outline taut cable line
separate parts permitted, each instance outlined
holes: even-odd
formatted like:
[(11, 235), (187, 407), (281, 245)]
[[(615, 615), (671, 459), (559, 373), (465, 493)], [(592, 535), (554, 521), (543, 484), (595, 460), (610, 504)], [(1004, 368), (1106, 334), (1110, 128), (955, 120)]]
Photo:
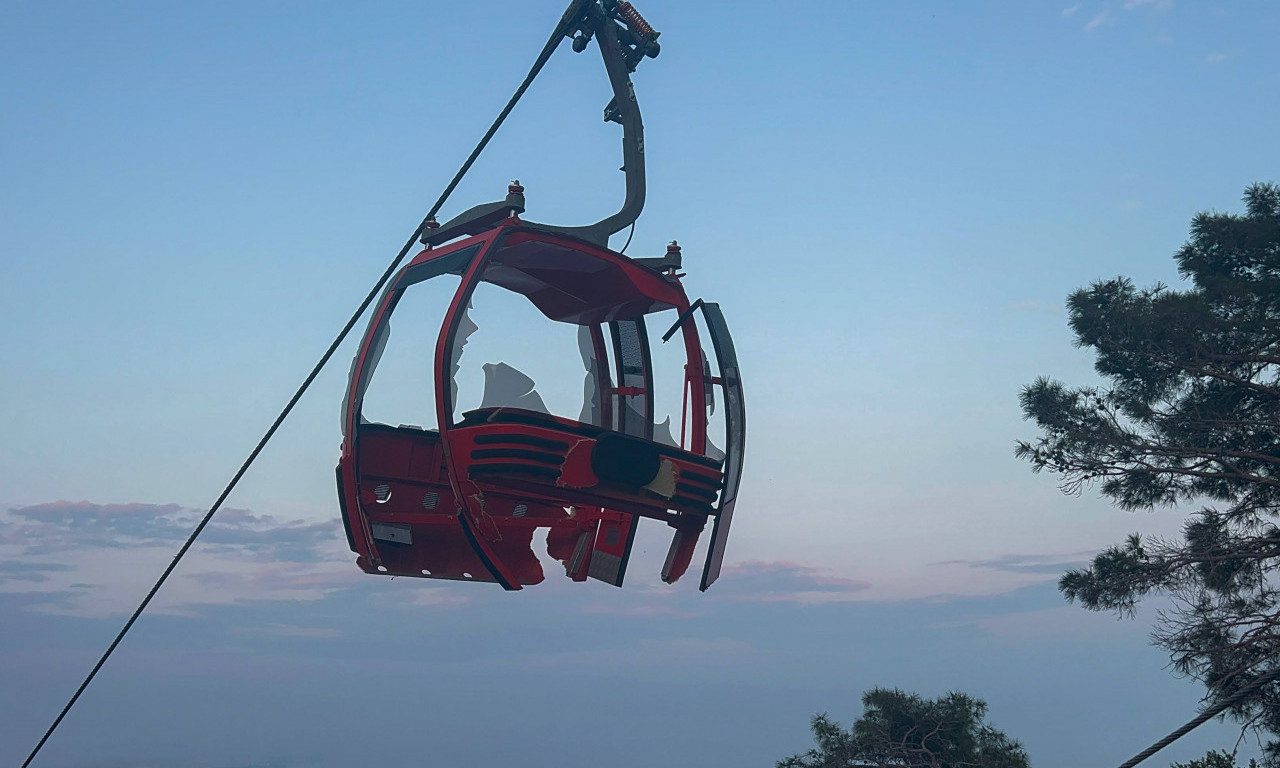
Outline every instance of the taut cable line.
[(1122, 764), (1117, 768), (1133, 768), (1162, 749), (1227, 709), (1266, 684), (1280, 679), (1280, 668), (1259, 677), (1229, 697), (1207, 709), (1185, 724)]
[(553, 54), (562, 39), (572, 30), (575, 23), (590, 0), (573, 0), (522, 82), (423, 219), (385, 270), (267, 430), (140, 603), (22, 764), (21, 768), (29, 766), (186, 554), (307, 390), (410, 251), (486, 146)]

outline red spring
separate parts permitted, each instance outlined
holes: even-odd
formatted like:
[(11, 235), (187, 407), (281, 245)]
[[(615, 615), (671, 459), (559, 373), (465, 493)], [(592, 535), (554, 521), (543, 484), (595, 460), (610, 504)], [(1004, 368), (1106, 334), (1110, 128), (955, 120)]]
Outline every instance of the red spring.
[(629, 29), (645, 37), (651, 37), (655, 35), (655, 31), (652, 27), (641, 15), (630, 2), (623, 2), (618, 3), (618, 11), (620, 15), (626, 23)]

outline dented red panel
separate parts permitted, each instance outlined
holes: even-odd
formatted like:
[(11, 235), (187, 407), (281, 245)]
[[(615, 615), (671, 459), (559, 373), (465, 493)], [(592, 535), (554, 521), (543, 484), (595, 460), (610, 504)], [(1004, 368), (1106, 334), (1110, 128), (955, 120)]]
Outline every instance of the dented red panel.
[[(696, 395), (685, 415), (681, 439), (691, 451), (658, 444), (652, 440), (652, 388), (643, 315), (672, 307), (685, 314), (690, 305), (677, 278), (644, 268), (619, 254), (567, 237), (529, 228), (513, 217), (492, 230), (418, 255), (403, 269), (379, 302), (353, 365), (344, 418), (344, 443), (338, 474), (344, 522), (361, 567), (371, 573), (498, 582), (511, 589), (543, 581), (543, 569), (531, 547), (536, 528), (548, 528), (547, 551), (575, 581), (593, 577), (621, 586), (639, 518), (649, 517), (672, 524), (678, 531), (662, 577), (673, 582), (686, 568), (706, 519), (721, 514), (711, 553), (717, 572), (741, 464), (740, 449), (732, 464), (730, 493), (721, 493), (726, 477), (719, 462), (706, 458), (706, 413), (696, 398), (711, 382), (704, 378), (701, 346), (693, 322), (684, 325), (686, 389)], [(602, 324), (639, 330), (631, 347), (613, 349), (618, 364), (640, 348), (643, 376), (618, 368), (618, 387), (601, 377), (596, 425), (514, 408), (479, 409), (453, 421), (451, 375), (454, 339), (473, 290), (482, 281), (525, 295), (547, 318), (591, 327), (590, 349), (600, 361), (608, 358)], [(361, 399), (386, 339), (387, 322), (406, 286), (447, 272), (463, 278), (445, 314), (434, 351), (438, 431), (361, 423)], [(624, 420), (620, 412), (633, 400), (636, 405)]]
[(623, 514), (614, 519), (601, 519), (595, 539), (589, 573), (589, 577), (620, 587), (622, 586), (639, 518), (631, 515)]

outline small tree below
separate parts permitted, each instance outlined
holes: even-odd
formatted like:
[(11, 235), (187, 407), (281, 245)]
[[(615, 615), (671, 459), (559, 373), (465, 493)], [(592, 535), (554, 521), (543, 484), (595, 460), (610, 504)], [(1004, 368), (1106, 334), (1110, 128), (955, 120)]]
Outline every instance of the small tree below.
[(863, 694), (864, 713), (848, 731), (822, 713), (814, 717), (811, 724), (816, 746), (804, 753), (779, 761), (776, 768), (1029, 768), (1029, 760), (1022, 746), (986, 722), (987, 703), (957, 691), (933, 700), (902, 691), (876, 688)]
[[(1170, 764), (1170, 768), (1243, 768), (1237, 764), (1235, 752), (1211, 750), (1202, 757), (1186, 762), (1175, 762)], [(1251, 758), (1246, 768), (1257, 768), (1257, 761)]]

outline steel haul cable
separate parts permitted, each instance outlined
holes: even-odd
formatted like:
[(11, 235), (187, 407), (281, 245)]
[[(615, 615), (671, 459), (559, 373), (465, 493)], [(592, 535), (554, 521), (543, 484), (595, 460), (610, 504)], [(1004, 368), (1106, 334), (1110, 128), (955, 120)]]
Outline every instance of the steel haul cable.
[(591, 0), (573, 0), (522, 82), (410, 237), (318, 361), (182, 546), (122, 628), (22, 764), (22, 768), (27, 768), (34, 759), (168, 578), (289, 414), (415, 244), (429, 221), (435, 216), (544, 66)]
[(1129, 760), (1122, 764), (1117, 768), (1133, 768), (1162, 749), (1214, 717), (1269, 682), (1280, 680), (1280, 668), (1261, 676), (1239, 690), (1235, 694), (1207, 709), (1185, 724)]

